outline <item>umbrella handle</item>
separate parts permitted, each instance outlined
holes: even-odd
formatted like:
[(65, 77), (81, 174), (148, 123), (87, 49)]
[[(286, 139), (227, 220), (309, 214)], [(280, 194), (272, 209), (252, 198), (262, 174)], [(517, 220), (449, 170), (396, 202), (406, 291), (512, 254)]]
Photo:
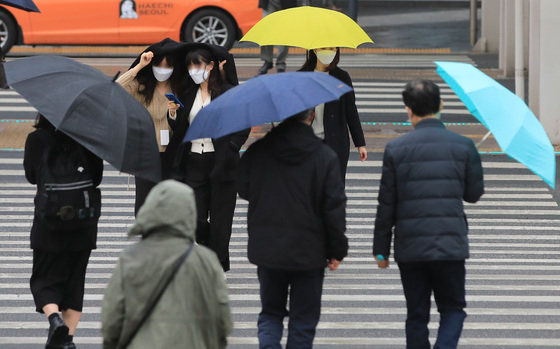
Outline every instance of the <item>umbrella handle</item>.
[(121, 72), (119, 69), (115, 75), (112, 80), (112, 82), (115, 82), (119, 76)]
[(482, 144), (491, 134), (491, 133), (489, 130), (483, 137), (480, 142), (476, 144), (476, 148), (478, 149)]

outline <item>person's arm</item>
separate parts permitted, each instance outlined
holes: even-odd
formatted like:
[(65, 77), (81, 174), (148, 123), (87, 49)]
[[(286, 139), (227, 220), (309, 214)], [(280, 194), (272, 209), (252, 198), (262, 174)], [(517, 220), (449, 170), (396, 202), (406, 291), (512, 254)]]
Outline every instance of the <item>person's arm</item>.
[(243, 130), (235, 133), (231, 135), (229, 142), (232, 147), (237, 151), (241, 151), (240, 150), (243, 145), (247, 140), (251, 130), (250, 128)]
[(339, 264), (347, 254), (348, 250), (348, 241), (345, 235), (346, 227), (346, 196), (344, 190), (344, 183), (340, 171), (340, 167), (338, 159), (334, 158), (329, 163), (326, 172), (326, 178), (323, 189), (324, 194), (323, 213), (323, 218), (324, 224), (327, 234), (327, 258), (329, 261), (329, 269), (336, 270)]
[(463, 198), (466, 201), (470, 203), (474, 203), (478, 201), (484, 192), (483, 170), (479, 153), (472, 141), (470, 141), (469, 147), (468, 160), (466, 168), (465, 178), (465, 182)]
[[(355, 147), (359, 148), (363, 147), (365, 151), (366, 143), (357, 108), (354, 90), (353, 90), (340, 97), (344, 100), (346, 117), (347, 124)], [(350, 77), (347, 72), (343, 71), (342, 74), (341, 79), (344, 83), (353, 88), (352, 82)]]
[(144, 52), (141, 56), (139, 63), (129, 70), (118, 77), (116, 81), (118, 83), (130, 93), (132, 94), (133, 90), (136, 86), (136, 84), (134, 81), (139, 71), (148, 65), (151, 61), (153, 57), (153, 53), (149, 51), (148, 52)]
[(33, 184), (37, 184), (36, 171), (36, 165), (38, 161), (37, 155), (36, 153), (38, 148), (45, 152), (44, 147), (36, 147), (37, 138), (37, 134), (38, 133), (34, 132), (29, 134), (26, 140), (24, 154), (23, 167), (24, 165), (25, 176), (29, 183)]
[(249, 198), (250, 182), (250, 174), (252, 151), (250, 146), (245, 153), (241, 158), (237, 170), (237, 190), (240, 197), (246, 200), (250, 199)]
[(103, 349), (110, 349), (117, 348), (122, 331), (125, 317), (125, 312), (124, 289), (122, 283), (122, 266), (120, 261), (119, 261), (107, 286), (103, 298), (101, 318), (102, 325), (101, 332), (103, 336)]
[[(397, 198), (396, 187), (396, 176), (394, 166), (387, 148), (384, 153), (381, 179), (378, 197), (378, 204), (374, 230), (373, 255), (377, 262), (380, 268), (388, 267), (388, 257), (390, 253), (392, 230), (395, 222)], [(380, 260), (375, 257), (379, 255), (383, 256), (384, 260)]]

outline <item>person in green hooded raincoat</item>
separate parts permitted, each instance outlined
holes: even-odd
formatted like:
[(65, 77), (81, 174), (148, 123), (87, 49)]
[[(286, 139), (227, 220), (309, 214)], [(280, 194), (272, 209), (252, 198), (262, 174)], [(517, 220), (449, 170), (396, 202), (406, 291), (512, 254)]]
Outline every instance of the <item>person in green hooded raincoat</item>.
[[(141, 236), (141, 240), (122, 253), (105, 292), (102, 309), (103, 348), (108, 349), (122, 347), (144, 315), (148, 306), (147, 300), (163, 285), (182, 256), (195, 239), (196, 209), (194, 194), (189, 186), (173, 180), (166, 180), (156, 185), (149, 194), (129, 232), (129, 236)], [(228, 335), (232, 329), (232, 321), (224, 275), (220, 264), (214, 252), (202, 245), (195, 245), (165, 290), (151, 313), (126, 348), (192, 348), (203, 349), (226, 348)]]

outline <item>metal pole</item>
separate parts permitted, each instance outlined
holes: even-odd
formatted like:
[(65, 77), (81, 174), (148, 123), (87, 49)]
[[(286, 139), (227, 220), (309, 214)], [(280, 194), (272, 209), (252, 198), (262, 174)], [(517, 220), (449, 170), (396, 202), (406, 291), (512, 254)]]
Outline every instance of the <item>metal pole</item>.
[(349, 0), (348, 7), (348, 14), (350, 18), (357, 22), (358, 12), (358, 0)]
[(470, 0), (470, 42), (471, 46), (475, 45), (477, 41), (477, 0)]
[(524, 42), (523, 19), (523, 4), (522, 0), (516, 0), (515, 5), (515, 92), (517, 96), (523, 100), (525, 100), (525, 80), (524, 67), (525, 69), (524, 60)]

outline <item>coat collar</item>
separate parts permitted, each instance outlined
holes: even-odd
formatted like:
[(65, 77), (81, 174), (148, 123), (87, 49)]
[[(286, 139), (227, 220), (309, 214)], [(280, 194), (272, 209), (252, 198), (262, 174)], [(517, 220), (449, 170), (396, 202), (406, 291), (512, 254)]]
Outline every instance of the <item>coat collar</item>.
[(433, 118), (428, 118), (419, 122), (415, 127), (415, 129), (423, 128), (428, 127), (432, 127), (445, 128), (445, 126), (441, 120)]

